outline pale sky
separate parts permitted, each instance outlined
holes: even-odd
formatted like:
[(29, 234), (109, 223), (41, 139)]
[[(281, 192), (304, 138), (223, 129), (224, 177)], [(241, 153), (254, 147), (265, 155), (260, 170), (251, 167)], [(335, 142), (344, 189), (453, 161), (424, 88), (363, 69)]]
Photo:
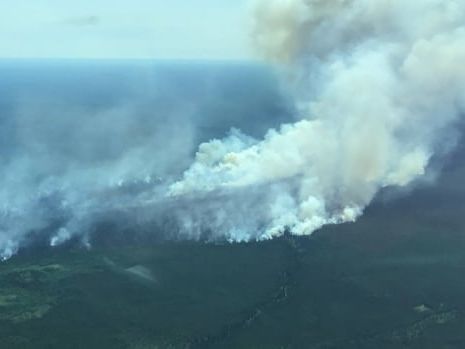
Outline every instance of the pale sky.
[(250, 59), (247, 31), (247, 0), (60, 0), (0, 0), (0, 58), (146, 58), (169, 59)]

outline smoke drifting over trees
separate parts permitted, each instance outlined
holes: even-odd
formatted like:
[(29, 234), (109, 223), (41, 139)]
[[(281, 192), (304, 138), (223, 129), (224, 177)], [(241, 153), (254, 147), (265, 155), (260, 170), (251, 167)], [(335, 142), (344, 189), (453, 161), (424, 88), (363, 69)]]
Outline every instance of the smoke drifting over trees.
[[(465, 3), (450, 0), (401, 1), (397, 0), (265, 0), (256, 2), (253, 12), (252, 40), (261, 56), (284, 69), (296, 109), (295, 121), (251, 137), (236, 129), (223, 139), (214, 139), (200, 145), (192, 162), (195, 133), (189, 117), (191, 106), (181, 98), (177, 101), (184, 109), (170, 114), (170, 123), (161, 117), (137, 116), (138, 108), (128, 105), (85, 118), (81, 109), (73, 117), (68, 106), (55, 110), (66, 110), (67, 119), (48, 113), (38, 122), (38, 108), (19, 109), (13, 121), (2, 121), (4, 143), (21, 144), (4, 156), (0, 194), (0, 257), (8, 258), (30, 240), (30, 233), (44, 230), (50, 245), (58, 245), (74, 237), (86, 240), (91, 226), (102, 217), (130, 217), (125, 221), (136, 223), (169, 221), (178, 238), (242, 241), (273, 238), (288, 231), (297, 235), (308, 235), (323, 226), (356, 220), (381, 188), (388, 187), (405, 187), (428, 172), (431, 157), (451, 149), (457, 136), (455, 126), (463, 114), (465, 100)], [(10, 140), (13, 129), (17, 141)], [(113, 136), (101, 142), (107, 133)], [(222, 112), (216, 103), (214, 110)]]
[[(418, 2), (358, 0), (278, 0), (258, 2), (255, 8), (253, 38), (258, 50), (268, 59), (285, 65), (298, 85), (296, 98), (301, 108), (301, 120), (269, 131), (264, 140), (252, 140), (238, 133), (222, 140), (214, 140), (199, 147), (195, 163), (184, 173), (183, 179), (171, 186), (171, 196), (221, 191), (240, 196), (238, 206), (248, 206), (244, 213), (253, 216), (256, 220), (238, 218), (235, 210), (220, 213), (225, 219), (212, 229), (218, 231), (225, 225), (227, 234), (231, 239), (267, 238), (282, 234), (287, 230), (296, 235), (307, 235), (324, 225), (356, 220), (381, 188), (391, 186), (405, 186), (426, 173), (432, 155), (452, 144), (454, 122), (460, 118), (465, 105), (465, 5), (456, 1), (442, 1), (430, 0)], [(252, 188), (258, 188), (262, 202), (257, 208)], [(192, 220), (188, 220), (188, 230), (192, 228)]]

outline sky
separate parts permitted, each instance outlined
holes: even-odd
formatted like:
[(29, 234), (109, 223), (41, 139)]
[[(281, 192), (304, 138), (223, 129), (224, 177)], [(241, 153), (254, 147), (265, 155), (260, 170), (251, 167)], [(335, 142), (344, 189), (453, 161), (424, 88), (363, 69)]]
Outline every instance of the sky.
[(227, 60), (248, 59), (250, 55), (247, 30), (247, 0), (80, 0), (0, 0), (0, 58), (65, 58), (80, 59), (103, 58), (119, 59), (142, 58), (169, 59), (212, 59)]

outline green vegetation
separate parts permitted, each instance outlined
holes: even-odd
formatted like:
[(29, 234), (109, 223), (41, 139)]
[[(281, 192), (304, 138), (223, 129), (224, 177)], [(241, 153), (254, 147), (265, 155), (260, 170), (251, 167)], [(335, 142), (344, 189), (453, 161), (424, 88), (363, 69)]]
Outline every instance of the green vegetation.
[[(141, 248), (135, 247), (86, 251), (57, 251), (49, 255), (19, 256), (0, 266), (0, 348), (329, 348), (459, 348), (464, 344), (465, 281), (461, 277), (465, 268), (465, 242), (457, 235), (412, 234), (398, 235), (390, 245), (377, 233), (362, 237), (355, 225), (328, 228), (326, 233), (305, 239), (283, 238), (272, 242), (231, 245), (208, 245), (192, 243), (173, 243)], [(369, 224), (369, 217), (357, 224)]]
[(263, 243), (224, 245), (178, 242), (147, 246), (42, 251), (22, 254), (0, 265), (0, 348), (12, 349), (71, 348), (193, 349), (197, 348), (272, 349), (288, 348), (331, 349), (434, 349), (465, 348), (465, 219), (465, 196), (460, 186), (463, 170), (448, 173), (442, 184), (416, 190), (412, 195), (396, 201), (378, 201), (357, 223), (328, 227), (309, 238), (286, 237)]

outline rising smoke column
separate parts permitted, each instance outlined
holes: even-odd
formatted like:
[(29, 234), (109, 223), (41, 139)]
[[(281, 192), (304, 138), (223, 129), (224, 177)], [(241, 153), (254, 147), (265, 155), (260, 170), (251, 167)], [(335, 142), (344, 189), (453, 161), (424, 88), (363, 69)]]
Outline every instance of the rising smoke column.
[[(299, 235), (307, 235), (326, 224), (335, 224), (355, 220), (382, 187), (404, 187), (426, 173), (431, 158), (453, 146), (456, 135), (453, 128), (465, 109), (465, 7), (464, 1), (442, 0), (403, 1), (397, 0), (264, 0), (257, 3), (254, 11), (252, 37), (258, 52), (266, 59), (283, 69), (298, 112), (295, 123), (270, 130), (263, 139), (255, 139), (233, 129), (227, 137), (200, 144), (194, 163), (182, 175), (178, 174), (189, 164), (193, 135), (188, 112), (169, 113), (170, 117), (156, 107), (158, 115), (139, 115), (140, 109), (133, 106), (89, 114), (85, 111), (73, 113), (67, 104), (61, 111), (20, 110), (14, 118), (2, 120), (1, 134), (8, 149), (2, 153), (0, 189), (0, 259), (6, 259), (36, 239), (54, 246), (75, 238), (90, 243), (100, 223), (112, 222), (111, 234), (119, 227), (124, 233), (142, 230), (179, 238), (242, 241), (271, 238), (287, 231)], [(174, 103), (183, 107), (190, 103)]]
[(169, 196), (175, 199), (186, 197), (213, 197), (207, 209), (201, 203), (179, 215), (181, 223), (186, 231), (209, 229), (232, 240), (262, 239), (280, 235), (287, 231), (297, 235), (307, 235), (324, 225), (353, 221), (359, 216), (381, 188), (392, 186), (406, 186), (424, 174), (433, 155), (452, 141), (454, 124), (460, 117), (465, 105), (465, 2), (450, 0), (265, 0), (257, 3), (254, 12), (253, 40), (259, 52), (267, 59), (285, 66), (296, 87), (296, 99), (300, 112), (299, 121), (269, 131), (263, 140), (254, 140), (236, 131), (223, 140), (214, 140), (200, 145), (195, 161), (185, 172), (182, 179), (169, 187)]

